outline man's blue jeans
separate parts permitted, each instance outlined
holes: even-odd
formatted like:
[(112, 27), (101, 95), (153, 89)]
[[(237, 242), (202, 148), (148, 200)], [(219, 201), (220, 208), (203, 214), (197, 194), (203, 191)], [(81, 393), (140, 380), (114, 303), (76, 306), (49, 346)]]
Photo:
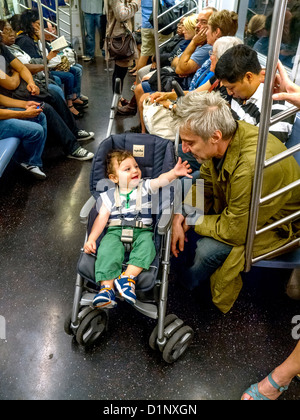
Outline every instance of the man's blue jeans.
[(93, 58), (95, 55), (95, 39), (96, 29), (98, 29), (100, 35), (101, 27), (101, 15), (99, 14), (94, 14), (84, 13), (85, 24), (87, 36), (86, 34), (86, 47), (85, 56)]
[(225, 244), (210, 237), (206, 237), (198, 235), (190, 229), (188, 237), (188, 241), (185, 245), (184, 252), (179, 254), (178, 262), (179, 264), (178, 269), (182, 272), (180, 276), (182, 285), (187, 289), (192, 290), (209, 282), (211, 276), (225, 261), (232, 249), (232, 246)]
[[(45, 115), (42, 112), (38, 117), (31, 119), (14, 119), (0, 120), (0, 128), (1, 138), (3, 139), (11, 137), (16, 137), (20, 139), (21, 143), (15, 155), (15, 158), (18, 163), (23, 163), (34, 166), (42, 167), (42, 156), (47, 136), (47, 123)], [(25, 111), (18, 109), (12, 109), (19, 111)]]

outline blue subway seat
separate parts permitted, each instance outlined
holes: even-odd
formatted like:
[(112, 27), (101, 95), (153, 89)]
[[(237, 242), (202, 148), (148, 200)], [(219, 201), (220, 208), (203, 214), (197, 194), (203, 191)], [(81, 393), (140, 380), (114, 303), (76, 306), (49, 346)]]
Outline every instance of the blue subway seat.
[(14, 154), (18, 147), (20, 143), (19, 139), (14, 137), (10, 137), (12, 138), (0, 139), (0, 178), (3, 174), (3, 173)]

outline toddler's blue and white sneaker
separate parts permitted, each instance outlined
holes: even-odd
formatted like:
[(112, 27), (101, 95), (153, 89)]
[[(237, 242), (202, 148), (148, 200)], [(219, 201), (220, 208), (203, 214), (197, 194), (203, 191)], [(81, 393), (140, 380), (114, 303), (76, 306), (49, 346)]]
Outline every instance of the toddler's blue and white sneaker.
[(116, 288), (120, 295), (124, 298), (126, 302), (131, 303), (129, 304), (134, 305), (136, 301), (135, 286), (135, 280), (136, 278), (132, 276), (128, 277), (123, 274), (125, 273), (122, 273), (119, 277), (114, 280), (114, 283)]
[(94, 297), (93, 302), (93, 306), (97, 308), (113, 308), (118, 305), (117, 304), (114, 290), (108, 286), (103, 286), (98, 294)]

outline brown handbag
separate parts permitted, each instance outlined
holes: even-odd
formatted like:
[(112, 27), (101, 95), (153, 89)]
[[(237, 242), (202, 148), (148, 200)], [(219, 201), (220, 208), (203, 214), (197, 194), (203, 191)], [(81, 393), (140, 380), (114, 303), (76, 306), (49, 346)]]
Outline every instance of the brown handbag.
[(136, 51), (137, 47), (135, 39), (132, 33), (129, 29), (125, 22), (123, 24), (127, 32), (118, 36), (112, 36), (113, 31), (117, 21), (116, 18), (113, 24), (109, 34), (107, 35), (105, 40), (108, 53), (109, 53), (109, 59), (114, 61), (127, 59), (134, 55)]

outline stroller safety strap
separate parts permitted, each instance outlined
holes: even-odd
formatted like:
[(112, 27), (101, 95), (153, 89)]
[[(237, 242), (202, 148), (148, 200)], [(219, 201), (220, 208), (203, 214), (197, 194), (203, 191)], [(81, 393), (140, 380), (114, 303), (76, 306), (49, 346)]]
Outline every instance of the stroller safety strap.
[(114, 220), (111, 220), (109, 221), (107, 226), (110, 227), (118, 226), (136, 228), (142, 228), (147, 229), (152, 228), (150, 227), (152, 226), (143, 224), (143, 222), (139, 220), (133, 220), (131, 221), (122, 219), (118, 219)]
[[(137, 187), (136, 204), (136, 209), (138, 213), (140, 213), (142, 209), (142, 180)], [(121, 202), (119, 186), (117, 184), (115, 191), (115, 202), (116, 208), (120, 208), (121, 206)]]

